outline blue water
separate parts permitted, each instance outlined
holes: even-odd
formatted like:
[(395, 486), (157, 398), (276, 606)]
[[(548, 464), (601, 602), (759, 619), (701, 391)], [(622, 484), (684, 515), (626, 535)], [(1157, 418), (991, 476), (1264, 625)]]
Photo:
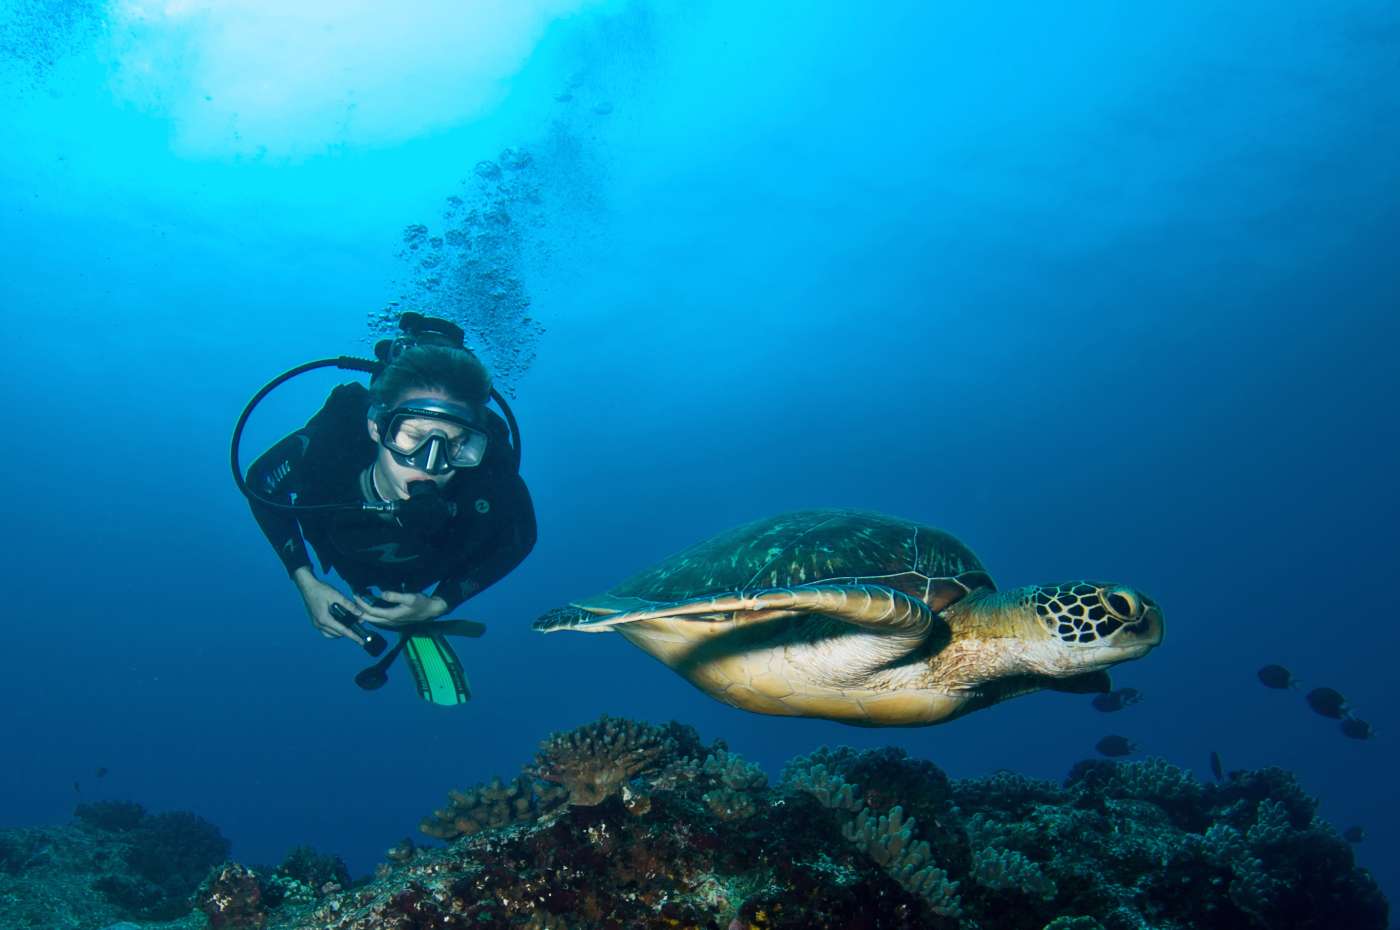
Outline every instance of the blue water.
[[(821, 744), (898, 745), (962, 778), (1005, 767), (1058, 780), (1108, 732), (1206, 776), (1212, 749), (1232, 768), (1278, 765), (1295, 771), (1332, 823), (1367, 829), (1356, 854), (1392, 898), (1400, 891), (1400, 816), (1391, 802), (1399, 732), (1394, 697), (1400, 374), (1400, 15), (1384, 2), (1111, 4), (753, 4), (732, 2), (503, 4), (469, 22), (430, 2), (406, 20), (354, 4), (231, 17), (212, 4), (16, 2), (0, 13), (0, 297), (8, 349), (0, 390), (9, 423), (0, 464), (6, 567), (0, 825), (63, 823), (79, 800), (131, 798), (154, 810), (191, 809), (221, 826), (242, 862), (275, 863), (296, 843), (341, 854), (362, 875), (453, 788), (518, 771), (545, 735), (609, 714), (688, 722), (770, 769)], [(541, 539), (524, 565), (457, 613), (487, 622), (488, 636), (461, 649), (476, 699), (452, 710), (417, 701), (401, 665), (380, 693), (352, 685), (364, 653), (318, 636), (228, 476), (228, 433), (247, 396), (281, 370), (315, 357), (367, 353), (371, 317), (420, 286), (404, 227), (444, 232), (447, 197), (480, 198), (476, 164), (508, 147), (533, 154), (510, 246), (491, 257), (529, 301), (473, 336), (488, 358), (529, 357), (510, 376)], [(932, 729), (874, 730), (748, 714), (714, 702), (616, 636), (532, 633), (530, 621), (552, 606), (599, 591), (673, 551), (746, 519), (807, 505), (872, 508), (947, 528), (971, 545), (1001, 585), (1091, 577), (1138, 585), (1166, 610), (1166, 643), (1115, 674), (1146, 700), (1114, 716), (1092, 711), (1086, 697), (1037, 693)], [(312, 414), (337, 377), (321, 373), (294, 381), (259, 407), (245, 441), (244, 462)], [(1353, 742), (1303, 704), (1304, 690), (1325, 683), (1342, 691), (1378, 736)], [(1266, 691), (1254, 670), (1273, 661), (1293, 669), (1303, 690)], [(422, 310), (481, 314), (464, 302)]]

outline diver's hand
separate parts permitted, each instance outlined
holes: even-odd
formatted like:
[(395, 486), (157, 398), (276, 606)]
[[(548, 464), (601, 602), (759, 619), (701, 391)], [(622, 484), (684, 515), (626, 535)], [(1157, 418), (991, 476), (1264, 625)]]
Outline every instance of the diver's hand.
[(332, 586), (316, 578), (308, 568), (300, 568), (292, 577), (302, 597), (313, 624), (326, 638), (348, 637), (363, 646), (364, 638), (334, 618), (331, 612), (332, 604), (339, 605), (352, 617), (360, 618), (364, 612), (360, 606)]
[(377, 595), (379, 600), (390, 602), (391, 606), (375, 606), (357, 595), (355, 599), (362, 619), (389, 626), (426, 622), (437, 619), (448, 612), (448, 604), (443, 599), (418, 593), (406, 593), (391, 591), (383, 591)]

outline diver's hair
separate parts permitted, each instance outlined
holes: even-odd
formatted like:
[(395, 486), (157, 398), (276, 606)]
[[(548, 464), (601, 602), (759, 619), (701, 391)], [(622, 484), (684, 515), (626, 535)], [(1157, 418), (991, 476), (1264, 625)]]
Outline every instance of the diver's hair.
[(392, 406), (417, 390), (439, 391), (460, 402), (479, 405), (487, 403), (491, 390), (491, 376), (476, 355), (467, 350), (438, 346), (415, 346), (406, 350), (384, 369), (370, 386), (371, 402), (377, 405)]

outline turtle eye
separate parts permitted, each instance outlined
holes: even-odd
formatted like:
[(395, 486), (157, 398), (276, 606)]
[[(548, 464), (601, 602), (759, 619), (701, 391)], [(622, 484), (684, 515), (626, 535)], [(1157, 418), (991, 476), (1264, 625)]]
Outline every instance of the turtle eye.
[(1137, 616), (1141, 610), (1139, 599), (1135, 592), (1125, 588), (1116, 588), (1104, 593), (1104, 600), (1109, 610), (1117, 616), (1125, 620), (1131, 620)]

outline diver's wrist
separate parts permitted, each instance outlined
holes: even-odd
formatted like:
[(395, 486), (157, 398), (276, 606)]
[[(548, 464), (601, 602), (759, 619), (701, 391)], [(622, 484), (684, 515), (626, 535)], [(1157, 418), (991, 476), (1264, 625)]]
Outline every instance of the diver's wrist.
[(318, 582), (318, 580), (310, 567), (305, 565), (299, 567), (292, 572), (291, 577), (294, 584), (299, 590), (305, 592), (305, 590)]

